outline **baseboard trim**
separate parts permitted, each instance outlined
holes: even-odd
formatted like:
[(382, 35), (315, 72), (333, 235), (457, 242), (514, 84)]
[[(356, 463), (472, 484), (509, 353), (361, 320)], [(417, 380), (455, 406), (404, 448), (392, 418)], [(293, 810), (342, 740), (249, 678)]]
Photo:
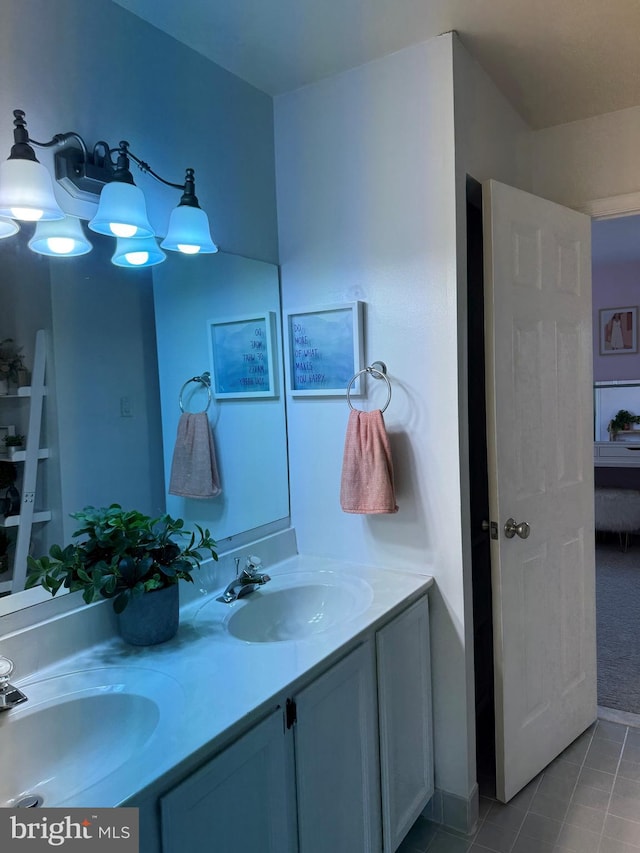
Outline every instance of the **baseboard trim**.
[(598, 714), (598, 719), (617, 723), (637, 728), (640, 728), (640, 715), (630, 712), (622, 711), (601, 706), (598, 706), (597, 712)]
[(479, 812), (479, 788), (475, 784), (468, 798), (445, 791), (436, 788), (430, 801), (422, 812), (423, 817), (433, 822), (469, 835), (474, 832), (478, 822)]

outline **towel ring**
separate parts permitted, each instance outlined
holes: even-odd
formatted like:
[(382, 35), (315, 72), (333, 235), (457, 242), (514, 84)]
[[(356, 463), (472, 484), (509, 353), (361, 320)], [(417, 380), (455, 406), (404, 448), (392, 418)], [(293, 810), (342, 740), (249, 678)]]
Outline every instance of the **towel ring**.
[[(381, 413), (385, 412), (390, 402), (392, 394), (391, 383), (386, 373), (387, 369), (385, 363), (381, 361), (375, 361), (372, 365), (366, 367), (355, 374), (350, 381), (347, 387), (347, 402), (351, 410), (357, 410), (353, 405), (350, 398), (351, 387), (358, 377), (366, 373), (372, 376), (376, 379), (384, 379), (387, 385), (388, 396), (385, 404), (381, 409)], [(380, 365), (380, 369), (373, 366), (374, 365)]]
[(208, 410), (212, 400), (210, 373), (208, 371), (199, 376), (195, 376), (187, 380), (181, 387), (179, 395), (179, 405), (181, 412), (185, 412), (183, 401), (183, 393), (188, 385), (193, 382), (200, 383), (206, 387), (208, 396), (206, 407), (199, 413), (204, 413)]

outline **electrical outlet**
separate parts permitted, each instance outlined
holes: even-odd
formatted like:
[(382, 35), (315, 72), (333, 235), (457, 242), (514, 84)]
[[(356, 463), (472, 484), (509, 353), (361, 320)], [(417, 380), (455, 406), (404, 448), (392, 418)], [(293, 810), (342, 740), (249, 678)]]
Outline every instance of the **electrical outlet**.
[(120, 413), (121, 417), (132, 417), (133, 415), (131, 401), (130, 397), (126, 396), (122, 396), (120, 399)]

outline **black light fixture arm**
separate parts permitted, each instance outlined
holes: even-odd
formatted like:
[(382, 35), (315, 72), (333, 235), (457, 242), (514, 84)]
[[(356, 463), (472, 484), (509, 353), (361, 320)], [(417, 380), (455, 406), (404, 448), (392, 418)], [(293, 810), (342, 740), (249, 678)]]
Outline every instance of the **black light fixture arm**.
[(77, 140), (82, 150), (85, 161), (87, 157), (87, 150), (83, 139), (77, 134), (73, 132), (62, 134), (56, 134), (49, 142), (40, 142), (30, 137), (27, 128), (24, 111), (20, 110), (14, 110), (14, 143), (12, 147), (9, 159), (24, 159), (37, 161), (35, 153), (31, 147), (33, 145), (42, 148), (47, 148), (63, 144), (67, 141), (72, 138)]
[(54, 135), (50, 141), (46, 142), (41, 142), (30, 137), (27, 129), (24, 110), (13, 110), (14, 120), (14, 144), (11, 151), (10, 159), (20, 158), (33, 160), (36, 159), (34, 153), (29, 146), (34, 145), (41, 148), (49, 148), (55, 146), (64, 144), (71, 139), (75, 139), (78, 143), (82, 150), (85, 161), (88, 156), (86, 144), (80, 135), (74, 132), (70, 132)]
[(48, 142), (41, 142), (29, 137), (29, 143), (41, 148), (48, 148), (56, 146), (63, 145), (71, 139), (75, 140), (81, 148), (84, 162), (88, 160), (88, 150), (86, 144), (81, 136), (74, 132), (67, 132), (65, 133), (57, 134)]
[(168, 181), (155, 172), (149, 165), (149, 164), (139, 158), (128, 149), (128, 142), (122, 141), (118, 150), (121, 154), (124, 152), (126, 156), (134, 161), (144, 173), (148, 173), (160, 182), (174, 189), (182, 189), (184, 185), (171, 182)]
[(195, 189), (194, 168), (186, 168), (185, 182), (181, 184), (168, 181), (157, 173), (145, 162), (129, 151), (127, 142), (122, 141), (118, 150), (119, 157), (124, 156), (133, 160), (143, 172), (149, 174), (160, 182), (169, 187), (184, 191), (179, 204), (196, 207), (199, 207), (198, 199), (195, 195)]

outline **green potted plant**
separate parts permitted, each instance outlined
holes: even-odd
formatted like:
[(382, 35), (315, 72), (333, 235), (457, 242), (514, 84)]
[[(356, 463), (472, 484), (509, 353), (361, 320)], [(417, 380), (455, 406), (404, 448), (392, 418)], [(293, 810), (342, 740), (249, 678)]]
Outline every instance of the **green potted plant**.
[(7, 450), (10, 454), (24, 447), (25, 435), (7, 435), (4, 439), (4, 443)]
[[(37, 559), (28, 556), (27, 589), (40, 584), (54, 596), (63, 587), (71, 591), (81, 590), (87, 604), (103, 598), (112, 600), (114, 610), (118, 615), (121, 634), (125, 640), (136, 645), (154, 644), (171, 638), (177, 632), (179, 615), (178, 581), (183, 580), (193, 582), (192, 572), (199, 567), (206, 552), (217, 561), (216, 544), (209, 532), (196, 525), (197, 533), (185, 531), (183, 519), (174, 519), (167, 514), (154, 519), (135, 510), (124, 510), (117, 503), (105, 508), (84, 507), (83, 511), (70, 515), (81, 524), (72, 536), (81, 540), (64, 547), (53, 545), (48, 555)], [(182, 547), (176, 540), (188, 536), (188, 541)]]
[(621, 409), (617, 413), (609, 423), (608, 430), (613, 436), (620, 431), (630, 430), (632, 425), (640, 422), (640, 416), (636, 416), (627, 410)]
[(24, 371), (25, 369), (21, 352), (22, 347), (17, 347), (13, 339), (7, 338), (0, 342), (0, 394), (7, 394), (10, 385), (19, 385), (19, 371)]

